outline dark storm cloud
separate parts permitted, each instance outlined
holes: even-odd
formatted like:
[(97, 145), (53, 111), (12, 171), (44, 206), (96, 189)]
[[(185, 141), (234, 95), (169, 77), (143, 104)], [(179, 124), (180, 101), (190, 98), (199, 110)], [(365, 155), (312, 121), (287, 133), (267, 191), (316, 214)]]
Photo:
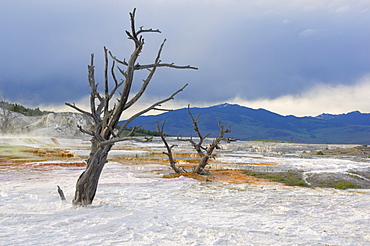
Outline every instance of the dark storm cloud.
[(158, 71), (148, 92), (148, 96), (164, 96), (188, 82), (190, 86), (178, 98), (194, 103), (211, 104), (237, 98), (245, 100), (272, 99), (287, 95), (299, 95), (317, 85), (355, 85), (362, 78), (370, 73), (370, 32), (368, 26), (370, 5), (369, 1), (221, 1), (67, 1), (15, 1), (1, 0), (0, 5), (0, 87), (3, 97), (13, 100), (23, 100), (46, 104), (76, 100), (88, 94), (86, 79), (86, 69), (91, 53), (95, 53), (97, 70), (102, 72), (102, 47), (107, 46), (117, 57), (128, 57), (132, 47), (123, 31), (129, 28), (128, 12), (137, 7), (137, 25), (161, 29), (162, 33), (146, 35), (146, 44), (140, 63), (152, 63), (162, 39), (168, 38), (162, 57), (163, 61), (185, 65), (189, 64), (199, 67), (199, 71), (184, 71), (165, 69)]

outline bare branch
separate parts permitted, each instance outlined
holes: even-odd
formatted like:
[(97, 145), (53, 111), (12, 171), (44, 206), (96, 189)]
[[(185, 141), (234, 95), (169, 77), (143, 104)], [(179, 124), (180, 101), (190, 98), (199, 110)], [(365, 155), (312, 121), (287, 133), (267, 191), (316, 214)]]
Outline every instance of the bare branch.
[(89, 85), (92, 89), (95, 88), (96, 83), (95, 82), (94, 69), (95, 71), (94, 62), (94, 54), (91, 54), (90, 66), (89, 64), (88, 69), (88, 75)]
[(108, 57), (108, 51), (106, 47), (104, 47), (105, 68), (104, 71), (104, 91), (105, 93), (103, 111), (104, 109), (104, 117), (102, 117), (106, 120), (103, 120), (103, 128), (107, 126), (108, 120), (109, 103), (110, 99), (109, 88), (108, 79), (109, 81), (108, 72), (108, 64), (109, 66)]
[(137, 48), (138, 44), (139, 46), (139, 41), (138, 41), (136, 37), (135, 39), (135, 36), (129, 32), (127, 31), (125, 31), (127, 35), (129, 38), (130, 39), (134, 41)]
[(88, 131), (84, 129), (83, 128), (81, 125), (76, 126), (78, 127), (81, 132), (89, 135), (94, 136), (94, 133), (90, 131)]
[(109, 97), (111, 99), (119, 88), (120, 87), (122, 86), (123, 82), (122, 80), (119, 84), (115, 74), (114, 69), (115, 62), (113, 60), (113, 63), (111, 69), (111, 74), (113, 79), (115, 83), (115, 87), (111, 90)]
[(100, 142), (100, 145), (103, 146), (111, 145), (115, 143), (125, 141), (132, 140), (138, 142), (151, 142), (153, 137), (146, 137), (142, 139), (128, 136), (130, 137), (125, 136), (127, 137), (122, 137), (112, 138), (112, 139)]
[(91, 54), (91, 59), (90, 64), (88, 67), (88, 76), (89, 84), (91, 89), (90, 96), (90, 106), (91, 116), (94, 120), (96, 124), (97, 123), (101, 122), (100, 113), (99, 114), (100, 111), (97, 112), (96, 108), (95, 99), (97, 98), (100, 102), (101, 105), (102, 103), (102, 98), (98, 92), (97, 93), (97, 88), (98, 84), (95, 83), (95, 77), (94, 73), (95, 69), (94, 64), (94, 54)]
[(123, 76), (127, 79), (127, 73), (119, 67), (117, 65), (117, 68)]
[(230, 137), (226, 138), (223, 138), (222, 141), (224, 141), (228, 143), (229, 143), (240, 140), (241, 139), (232, 138), (234, 137)]
[(135, 70), (150, 69), (150, 68), (163, 67), (167, 67), (179, 69), (190, 69), (199, 70), (197, 69), (199, 68), (188, 65), (184, 66), (175, 65), (174, 63), (162, 63), (158, 64), (154, 64), (142, 65), (139, 64), (135, 65)]
[(157, 56), (154, 62), (154, 64), (148, 65), (138, 65), (140, 64), (135, 65), (135, 70), (138, 70), (147, 69), (150, 71), (147, 77), (143, 82), (144, 82), (141, 88), (137, 94), (125, 105), (125, 110), (129, 108), (142, 96), (150, 82), (155, 72), (157, 67), (168, 67), (180, 69), (197, 69), (199, 68), (188, 66), (178, 66), (173, 64), (160, 64), (161, 61), (160, 58), (166, 39), (164, 39), (158, 51)]
[[(154, 69), (147, 69), (150, 71), (149, 74), (145, 80), (142, 81), (144, 82), (143, 84), (138, 92), (125, 106), (124, 110), (128, 109), (129, 108), (142, 96), (150, 82), (156, 70), (156, 67), (152, 68)], [(166, 41), (166, 39), (164, 39), (158, 51), (157, 56), (155, 60), (155, 64), (159, 64), (160, 60), (160, 56), (163, 48)]]
[(163, 111), (170, 112), (168, 111), (173, 111), (173, 109), (167, 109), (157, 108), (153, 108), (153, 110)]
[(62, 201), (65, 201), (66, 200), (63, 190), (59, 187), (61, 186), (57, 185), (57, 190), (60, 197)]
[(171, 168), (177, 173), (182, 173), (187, 172), (183, 169), (179, 169), (176, 165), (176, 161), (173, 158), (172, 152), (172, 148), (176, 146), (176, 145), (169, 146), (169, 145), (164, 135), (164, 128), (166, 121), (163, 122), (161, 126), (157, 120), (157, 124), (156, 128), (159, 133), (163, 143), (164, 143), (167, 150), (167, 152), (163, 152), (164, 155), (165, 153), (168, 157), (170, 164)]
[[(110, 69), (112, 77), (115, 83), (115, 88), (119, 86), (117, 85), (119, 84), (114, 71), (115, 63), (115, 61), (113, 60), (111, 68), (111, 71)], [(114, 90), (115, 89), (111, 90), (114, 91)]]
[(128, 63), (124, 60), (122, 61), (117, 58), (114, 56), (113, 55), (109, 50), (109, 53), (112, 59), (117, 62), (123, 65), (128, 66)]
[(210, 134), (210, 133), (207, 134), (203, 136), (200, 131), (198, 126), (199, 120), (198, 120), (201, 115), (199, 114), (194, 118), (190, 110), (190, 105), (188, 105), (188, 113), (192, 119), (194, 131), (196, 132), (199, 138), (199, 142), (197, 143), (191, 140), (188, 141), (193, 145), (193, 146), (197, 152), (200, 157), (202, 157), (204, 156), (204, 152), (202, 152), (206, 150), (206, 148), (202, 146), (204, 141)]
[(137, 48), (138, 46), (138, 45), (144, 41), (140, 35), (139, 39), (138, 37), (141, 33), (148, 32), (154, 32), (161, 33), (159, 29), (154, 30), (152, 29), (143, 29), (143, 27), (140, 27), (138, 32), (137, 30), (136, 32), (135, 23), (135, 19), (136, 7), (131, 14), (130, 12), (131, 26), (131, 32), (130, 34), (127, 30), (126, 33), (130, 39), (134, 40)]
[[(131, 27), (131, 31), (134, 36), (136, 34), (135, 21), (136, 8), (135, 7), (131, 13), (130, 12)], [(136, 35), (135, 38), (137, 38)]]
[(136, 48), (138, 48), (139, 47), (141, 42), (139, 41), (142, 41), (138, 39), (135, 26), (135, 17), (136, 9), (135, 7), (132, 13), (130, 13), (131, 27), (131, 33), (127, 31), (126, 32), (127, 36), (128, 34), (129, 39), (132, 39), (135, 43)]
[(66, 103), (64, 104), (74, 109), (83, 114), (93, 118), (92, 114), (88, 112), (83, 110), (78, 107), (73, 103)]
[(105, 63), (104, 76), (104, 80), (105, 84), (104, 85), (105, 96), (107, 99), (108, 95), (108, 90), (109, 92), (108, 83), (108, 63), (109, 65), (108, 58), (108, 51), (106, 47), (104, 45), (104, 53)]
[(127, 71), (123, 73), (125, 77), (124, 86), (122, 89), (121, 93), (120, 101), (121, 107), (117, 108), (119, 111), (117, 112), (122, 112), (123, 109), (124, 111), (124, 106), (126, 103), (128, 99), (129, 94), (130, 94), (134, 76), (134, 65), (141, 52), (143, 44), (144, 43), (140, 43), (132, 54), (129, 60), (128, 64)]
[(141, 128), (141, 126), (134, 126), (131, 131), (126, 135), (128, 136), (132, 136), (137, 129)]
[(187, 84), (167, 98), (162, 100), (155, 103), (149, 107), (137, 113), (131, 117), (127, 120), (125, 122), (123, 125), (125, 127), (132, 121), (136, 118), (143, 114), (144, 114), (149, 111), (155, 108), (159, 105), (175, 98), (173, 97), (182, 91), (183, 91), (188, 84)]
[[(181, 135), (180, 133), (177, 137), (177, 140), (180, 141), (189, 141), (189, 139), (184, 139)], [(190, 135), (190, 139), (192, 139), (192, 135)]]
[(137, 33), (137, 35), (138, 35), (145, 32), (155, 32), (160, 33), (162, 32), (158, 29), (155, 30), (151, 29), (141, 29), (144, 27), (140, 27), (140, 29)]

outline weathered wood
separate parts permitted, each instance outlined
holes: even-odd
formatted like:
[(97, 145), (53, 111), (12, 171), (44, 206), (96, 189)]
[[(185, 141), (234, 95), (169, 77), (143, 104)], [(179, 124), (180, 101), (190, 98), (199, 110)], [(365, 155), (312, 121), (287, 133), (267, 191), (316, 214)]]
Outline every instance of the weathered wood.
[(209, 159), (214, 157), (213, 151), (220, 148), (218, 144), (222, 141), (229, 142), (238, 140), (230, 137), (225, 139), (224, 134), (231, 132), (231, 124), (225, 129), (226, 124), (221, 125), (220, 121), (218, 122), (219, 130), (220, 128), (219, 134), (212, 142), (207, 148), (203, 146), (204, 141), (210, 134), (203, 135), (200, 130), (198, 124), (200, 115), (197, 115), (195, 118), (192, 114), (190, 110), (190, 105), (188, 105), (188, 113), (191, 118), (193, 125), (193, 129), (197, 134), (199, 139), (197, 143), (190, 135), (190, 138), (182, 138), (181, 135), (176, 138), (180, 141), (188, 141), (193, 147), (201, 158), (199, 164), (195, 167), (194, 172), (203, 175), (210, 175), (209, 171), (205, 170), (205, 168), (208, 163)]
[(170, 163), (171, 168), (177, 173), (184, 173), (187, 171), (184, 169), (179, 168), (176, 166), (176, 162), (173, 157), (172, 152), (172, 147), (173, 149), (176, 145), (169, 146), (169, 145), (164, 135), (164, 129), (165, 123), (166, 121), (163, 122), (161, 126), (157, 120), (157, 124), (156, 128), (159, 133), (163, 143), (164, 143), (167, 150), (167, 152), (161, 152), (166, 155), (167, 155)]
[(61, 189), (59, 185), (57, 186), (57, 190), (61, 200), (63, 201), (67, 199), (65, 198), (63, 190)]
[[(113, 145), (117, 142), (129, 140), (140, 141), (150, 141), (150, 138), (139, 139), (132, 136), (135, 129), (125, 136), (121, 136), (123, 132), (131, 121), (148, 111), (158, 109), (157, 107), (166, 102), (171, 100), (187, 86), (187, 84), (168, 97), (155, 103), (133, 115), (117, 131), (117, 126), (124, 111), (131, 107), (141, 98), (149, 84), (157, 68), (164, 67), (168, 67), (178, 69), (198, 69), (189, 65), (185, 66), (181, 66), (170, 63), (161, 63), (160, 57), (165, 41), (165, 39), (161, 45), (153, 64), (145, 65), (139, 65), (138, 59), (144, 45), (144, 40), (141, 34), (146, 33), (160, 33), (160, 31), (152, 29), (135, 28), (135, 18), (136, 8), (130, 15), (131, 30), (126, 32), (128, 38), (134, 42), (135, 47), (128, 61), (117, 58), (104, 46), (104, 73), (103, 94), (99, 93), (95, 77), (94, 54), (92, 54), (90, 64), (88, 67), (88, 81), (90, 88), (90, 113), (70, 103), (65, 104), (80, 112), (91, 117), (94, 121), (94, 127), (93, 131), (87, 131), (80, 127), (81, 131), (91, 136), (91, 148), (90, 155), (86, 163), (86, 169), (80, 176), (77, 181), (76, 186), (75, 196), (73, 200), (73, 204), (83, 206), (91, 204), (95, 196), (100, 176), (103, 169), (107, 161), (108, 154)], [(133, 96), (131, 90), (134, 80), (135, 70), (147, 70), (149, 73), (139, 91)], [(124, 78), (120, 82), (115, 73), (116, 68)], [(119, 98), (111, 107), (113, 97)], [(124, 67), (115, 66), (115, 62)], [(110, 80), (114, 80), (110, 89)], [(113, 64), (110, 66), (110, 60)]]
[(198, 120), (201, 115), (202, 114), (200, 114), (195, 117), (192, 114), (190, 110), (190, 105), (188, 105), (188, 113), (191, 118), (193, 124), (193, 128), (196, 133), (197, 133), (199, 140), (198, 142), (195, 142), (192, 137), (192, 135), (190, 135), (190, 138), (184, 139), (180, 136), (178, 136), (178, 140), (181, 141), (187, 141), (191, 143), (194, 148), (197, 152), (200, 157), (202, 157), (204, 156), (204, 152), (206, 149), (203, 145), (204, 140), (211, 134), (209, 133), (203, 136), (199, 129), (198, 122), (199, 124), (199, 120)]
[(220, 130), (219, 134), (206, 149), (206, 150), (203, 154), (200, 162), (194, 171), (197, 173), (202, 174), (203, 171), (206, 166), (207, 165), (210, 158), (214, 158), (214, 156), (213, 152), (215, 149), (219, 149), (219, 143), (222, 141), (226, 141), (226, 139), (224, 137), (225, 134), (230, 132), (231, 131), (230, 129), (231, 125), (228, 126), (228, 128), (224, 129), (225, 125), (221, 125), (219, 120), (218, 125)]
[[(183, 138), (180, 134), (177, 138), (178, 141), (186, 141), (190, 143), (197, 152), (201, 159), (197, 166), (194, 168), (193, 172), (203, 175), (214, 176), (205, 168), (210, 158), (215, 158), (213, 151), (220, 148), (219, 143), (223, 141), (230, 143), (230, 142), (239, 140), (230, 137), (226, 138), (224, 136), (225, 134), (230, 132), (231, 125), (225, 128), (226, 124), (221, 125), (220, 121), (218, 121), (218, 125), (220, 130), (219, 135), (213, 140), (211, 144), (207, 147), (203, 146), (204, 141), (210, 134), (203, 135), (199, 129), (198, 123), (200, 122), (199, 120), (200, 114), (195, 117), (192, 114), (190, 110), (190, 105), (188, 105), (188, 113), (191, 119), (193, 124), (193, 128), (197, 135), (199, 140), (196, 142), (190, 134), (190, 138)], [(162, 153), (167, 155), (170, 163), (171, 168), (177, 173), (187, 172), (183, 169), (181, 169), (176, 166), (176, 163), (173, 158), (172, 149), (175, 145), (169, 146), (164, 136), (164, 130), (165, 121), (160, 125), (158, 121), (156, 128), (160, 134), (162, 141), (165, 145), (167, 152)]]

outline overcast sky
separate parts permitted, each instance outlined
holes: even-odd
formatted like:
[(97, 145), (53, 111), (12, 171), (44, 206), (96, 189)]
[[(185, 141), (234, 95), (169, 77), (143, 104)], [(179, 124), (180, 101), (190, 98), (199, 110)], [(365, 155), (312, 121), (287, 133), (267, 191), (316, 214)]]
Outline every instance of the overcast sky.
[(264, 108), (280, 114), (301, 116), (325, 113), (344, 113), (356, 110), (370, 113), (370, 0), (364, 0), (175, 0), (105, 0), (97, 1), (61, 0), (57, 1), (17, 0), (0, 0), (0, 96), (11, 102), (20, 102), (32, 107), (40, 106), (43, 110), (52, 109), (66, 110), (63, 102), (75, 102), (84, 105), (88, 102), (87, 67), (91, 53), (95, 53), (97, 80), (102, 82), (103, 60), (103, 45), (120, 58), (128, 58), (133, 48), (124, 31), (130, 28), (129, 13), (136, 6), (137, 26), (160, 29), (162, 34), (153, 33), (145, 35), (146, 45), (140, 59), (141, 64), (152, 63), (163, 39), (167, 39), (162, 58), (162, 62), (173, 62), (180, 65), (192, 65), (198, 67), (199, 71), (189, 70), (160, 69), (153, 79), (147, 94), (139, 104), (149, 103), (169, 95), (184, 84), (189, 83), (185, 91), (167, 106), (174, 107), (184, 107), (189, 103), (193, 106), (208, 106), (228, 102), (254, 108)]

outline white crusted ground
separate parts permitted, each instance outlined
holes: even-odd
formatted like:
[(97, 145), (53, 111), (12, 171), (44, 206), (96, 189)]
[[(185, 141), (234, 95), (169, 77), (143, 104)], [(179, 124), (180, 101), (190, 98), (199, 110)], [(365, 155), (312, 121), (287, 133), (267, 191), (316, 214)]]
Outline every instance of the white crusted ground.
[[(67, 199), (72, 200), (75, 182), (83, 169), (79, 168), (51, 166), (47, 169), (26, 168), (19, 170), (8, 169), (0, 172), (0, 245), (370, 245), (370, 190), (349, 190), (317, 189), (275, 186), (253, 186), (245, 184), (205, 183), (182, 177), (175, 179), (163, 179), (149, 170), (161, 168), (150, 165), (140, 165), (130, 166), (117, 163), (108, 163), (103, 172), (95, 201), (92, 206), (85, 208), (75, 208), (68, 202), (60, 202), (55, 185), (60, 185), (64, 190)], [(314, 159), (274, 157), (273, 162), (286, 162), (301, 168), (326, 168), (342, 170), (344, 165), (370, 166), (365, 162), (356, 162), (331, 159)], [(232, 156), (226, 157), (222, 161), (248, 161)], [(262, 161), (272, 161), (269, 158), (255, 155), (252, 159)], [(70, 142), (71, 146), (86, 144), (75, 139)], [(57, 139), (61, 145), (68, 146), (68, 139)], [(13, 140), (12, 144), (25, 142), (21, 139)], [(47, 140), (37, 139), (44, 144)], [(248, 158), (246, 153), (241, 158)]]

